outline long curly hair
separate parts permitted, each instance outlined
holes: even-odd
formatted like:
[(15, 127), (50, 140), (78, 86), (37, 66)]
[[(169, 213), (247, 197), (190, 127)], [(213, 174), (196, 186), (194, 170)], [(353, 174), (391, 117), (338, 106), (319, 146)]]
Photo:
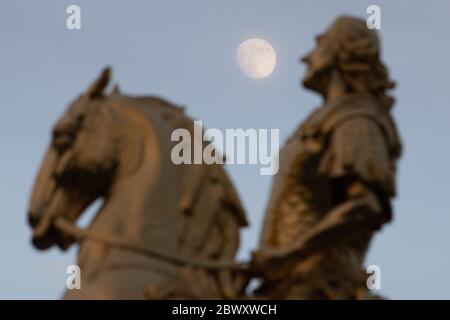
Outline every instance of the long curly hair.
[(351, 17), (339, 17), (330, 28), (328, 32), (332, 34), (334, 54), (334, 66), (338, 71), (349, 91), (357, 93), (369, 93), (375, 97), (380, 103), (388, 109), (394, 104), (394, 98), (386, 94), (386, 91), (395, 87), (395, 83), (390, 80), (387, 69), (380, 59), (380, 46), (377, 34), (374, 30), (368, 29), (366, 22), (360, 19)]

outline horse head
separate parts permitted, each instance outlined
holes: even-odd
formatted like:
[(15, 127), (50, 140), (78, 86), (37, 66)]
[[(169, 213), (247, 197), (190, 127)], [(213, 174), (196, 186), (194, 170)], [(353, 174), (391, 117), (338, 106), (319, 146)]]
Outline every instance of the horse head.
[(65, 250), (75, 240), (60, 232), (52, 226), (52, 221), (60, 216), (70, 221), (74, 222), (90, 204), (107, 192), (117, 164), (116, 139), (112, 112), (103, 101), (105, 97), (103, 93), (109, 81), (111, 71), (107, 67), (87, 90), (71, 104), (53, 128), (51, 142), (46, 152), (32, 192), (28, 215), (29, 222), (33, 229), (32, 242), (36, 248), (45, 249), (55, 244)]
[[(95, 199), (102, 198), (104, 202), (89, 227), (88, 233), (98, 236), (94, 240), (80, 243), (79, 261), (89, 282), (79, 297), (143, 297), (146, 285), (153, 285), (160, 289), (173, 280), (180, 267), (167, 257), (177, 257), (183, 265), (199, 260), (233, 261), (239, 242), (239, 229), (247, 223), (239, 198), (221, 165), (176, 165), (171, 159), (171, 152), (174, 142), (170, 140), (173, 129), (186, 128), (194, 137), (194, 121), (185, 115), (183, 109), (156, 97), (133, 97), (119, 94), (117, 89), (107, 95), (103, 94), (110, 77), (110, 70), (106, 68), (89, 89), (72, 103), (53, 128), (51, 143), (47, 150), (33, 189), (28, 212), (29, 222), (33, 229), (32, 242), (36, 248), (45, 249), (55, 244), (64, 250), (81, 238), (61, 227), (61, 218), (72, 225)], [(161, 253), (155, 258), (118, 248), (117, 242)], [(118, 261), (129, 269), (106, 274), (102, 279), (99, 271), (117, 266)], [(223, 281), (204, 270), (201, 276), (217, 283)], [(113, 250), (106, 242), (105, 238), (117, 240)], [(145, 269), (134, 269), (136, 265), (145, 265)], [(183, 286), (182, 290), (192, 288), (191, 284)], [(127, 290), (123, 290), (124, 283), (128, 283)], [(178, 284), (186, 283), (180, 280)]]

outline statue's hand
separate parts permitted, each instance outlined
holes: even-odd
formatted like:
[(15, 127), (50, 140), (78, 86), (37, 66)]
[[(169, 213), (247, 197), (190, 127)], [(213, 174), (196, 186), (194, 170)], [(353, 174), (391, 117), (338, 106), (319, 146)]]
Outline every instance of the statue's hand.
[(269, 250), (263, 248), (252, 252), (251, 254), (251, 258), (250, 265), (251, 270), (258, 274), (262, 272), (262, 271), (265, 267), (270, 259), (271, 255), (270, 256)]

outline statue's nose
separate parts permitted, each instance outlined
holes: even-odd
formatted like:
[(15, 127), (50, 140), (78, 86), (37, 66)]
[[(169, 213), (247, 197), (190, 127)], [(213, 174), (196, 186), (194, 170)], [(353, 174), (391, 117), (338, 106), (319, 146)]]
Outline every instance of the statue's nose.
[(308, 53), (307, 55), (300, 57), (299, 61), (300, 63), (304, 63), (308, 64), (310, 60), (310, 56)]

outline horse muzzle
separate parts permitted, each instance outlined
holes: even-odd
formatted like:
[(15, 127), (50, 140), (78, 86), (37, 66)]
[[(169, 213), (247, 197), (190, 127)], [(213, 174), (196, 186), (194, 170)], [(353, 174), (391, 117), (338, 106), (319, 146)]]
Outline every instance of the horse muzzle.
[(51, 218), (48, 214), (48, 208), (53, 199), (56, 186), (55, 182), (53, 178), (53, 173), (57, 163), (57, 155), (54, 149), (49, 148), (45, 155), (39, 172), (34, 185), (30, 201), (28, 213), (28, 224), (33, 228), (32, 242), (35, 247), (43, 250), (48, 248), (54, 244), (51, 234)]
[(28, 214), (29, 225), (33, 228), (32, 239), (32, 243), (37, 249), (44, 250), (49, 248), (55, 243), (54, 238), (52, 235), (52, 228), (50, 219), (46, 217), (42, 217), (32, 211), (31, 210)]

